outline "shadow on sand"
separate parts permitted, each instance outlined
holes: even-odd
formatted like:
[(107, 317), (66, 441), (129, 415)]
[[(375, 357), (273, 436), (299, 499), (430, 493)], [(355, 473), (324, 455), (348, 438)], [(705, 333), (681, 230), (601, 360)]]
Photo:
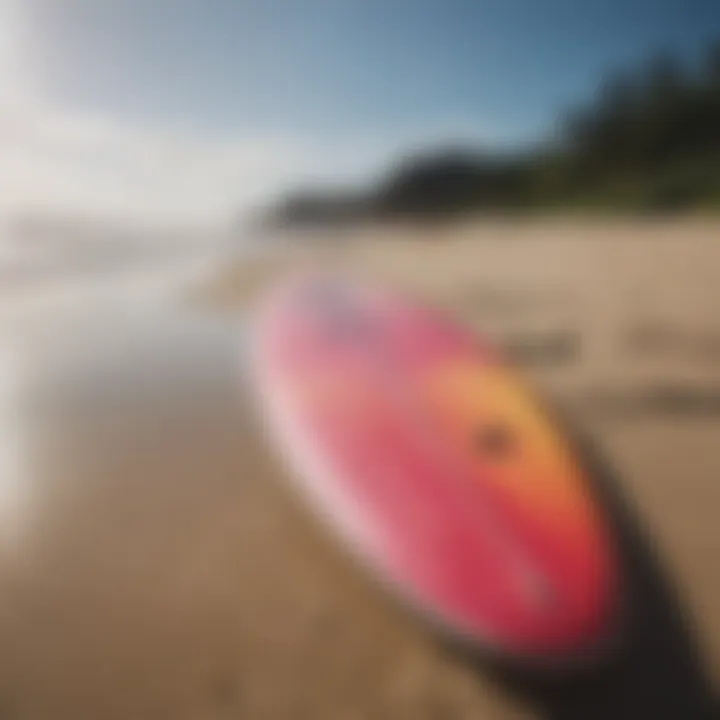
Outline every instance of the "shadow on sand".
[(641, 527), (634, 512), (620, 494), (618, 477), (588, 440), (573, 433), (580, 455), (592, 473), (597, 497), (605, 508), (616, 536), (623, 568), (625, 608), (621, 640), (599, 663), (562, 676), (534, 673), (501, 666), (485, 658), (467, 657), (467, 661), (486, 677), (489, 673), (509, 692), (523, 699), (545, 720), (637, 720), (641, 718), (697, 720), (720, 717), (720, 704), (706, 678), (697, 653), (689, 621), (660, 565), (649, 538)]

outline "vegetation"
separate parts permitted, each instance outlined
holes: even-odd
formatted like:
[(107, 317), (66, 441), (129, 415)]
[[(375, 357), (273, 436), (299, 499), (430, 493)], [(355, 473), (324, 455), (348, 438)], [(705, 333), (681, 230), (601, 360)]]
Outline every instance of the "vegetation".
[(616, 73), (606, 79), (590, 102), (567, 113), (555, 135), (531, 149), (514, 155), (486, 153), (470, 148), (451, 148), (408, 159), (390, 172), (373, 192), (365, 194), (304, 193), (290, 198), (273, 213), (277, 220), (295, 222), (402, 215), (444, 216), (454, 213), (487, 210), (516, 211), (549, 208), (604, 208), (617, 210), (668, 211), (697, 208), (720, 208), (720, 42), (709, 49), (699, 66), (691, 71), (672, 56), (662, 53), (634, 73)]

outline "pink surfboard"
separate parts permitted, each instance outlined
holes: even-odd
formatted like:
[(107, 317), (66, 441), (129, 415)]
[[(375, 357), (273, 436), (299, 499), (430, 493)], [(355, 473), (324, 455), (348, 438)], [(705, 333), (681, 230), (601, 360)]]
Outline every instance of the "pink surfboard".
[(435, 311), (363, 285), (348, 285), (336, 279), (303, 278), (287, 282), (271, 292), (256, 314), (253, 332), (253, 367), (267, 413), (269, 430), (317, 509), (335, 526), (358, 556), (413, 604), (453, 631), (505, 656), (548, 659), (576, 656), (602, 642), (608, 630), (617, 591), (616, 566), (607, 531), (583, 471), (566, 440), (508, 366), (488, 344)]

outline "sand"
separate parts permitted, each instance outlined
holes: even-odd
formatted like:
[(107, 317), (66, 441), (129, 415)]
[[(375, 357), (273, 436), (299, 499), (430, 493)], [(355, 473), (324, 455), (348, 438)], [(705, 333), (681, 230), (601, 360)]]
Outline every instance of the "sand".
[[(194, 323), (212, 330), (157, 331), (152, 317), (128, 325), (117, 348), (69, 349), (65, 360), (44, 364), (23, 411), (32, 417), (32, 507), (1, 563), (4, 592), (0, 597), (0, 710), (9, 718), (409, 718), (640, 717), (679, 702), (707, 703), (720, 678), (720, 533), (715, 515), (720, 504), (720, 409), (713, 399), (720, 385), (717, 271), (720, 267), (720, 224), (705, 220), (644, 221), (548, 220), (477, 221), (429, 231), (405, 227), (344, 230), (339, 241), (312, 242), (239, 260), (208, 285), (191, 289), (183, 301)], [(616, 471), (613, 482), (645, 538), (633, 542), (632, 574), (642, 576), (643, 625), (619, 670), (558, 692), (502, 676), (448, 648), (357, 568), (299, 501), (259, 427), (240, 378), (236, 327), (258, 294), (272, 280), (290, 268), (323, 266), (370, 278), (438, 303), (512, 350), (541, 391), (560, 401)], [(679, 597), (679, 609), (664, 595), (669, 587)]]

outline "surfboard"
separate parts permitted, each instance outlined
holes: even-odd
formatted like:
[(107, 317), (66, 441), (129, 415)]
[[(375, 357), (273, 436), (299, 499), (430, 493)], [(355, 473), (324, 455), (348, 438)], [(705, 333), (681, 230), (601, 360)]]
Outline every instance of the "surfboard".
[(548, 659), (576, 656), (601, 642), (608, 631), (617, 595), (617, 569), (607, 524), (593, 496), (588, 479), (569, 442), (534, 395), (490, 343), (437, 310), (386, 291), (332, 277), (303, 277), (286, 280), (267, 294), (255, 313), (252, 334), (252, 367), (274, 445), (284, 454), (306, 497), (368, 568), (417, 608), (449, 630), (503, 656)]

